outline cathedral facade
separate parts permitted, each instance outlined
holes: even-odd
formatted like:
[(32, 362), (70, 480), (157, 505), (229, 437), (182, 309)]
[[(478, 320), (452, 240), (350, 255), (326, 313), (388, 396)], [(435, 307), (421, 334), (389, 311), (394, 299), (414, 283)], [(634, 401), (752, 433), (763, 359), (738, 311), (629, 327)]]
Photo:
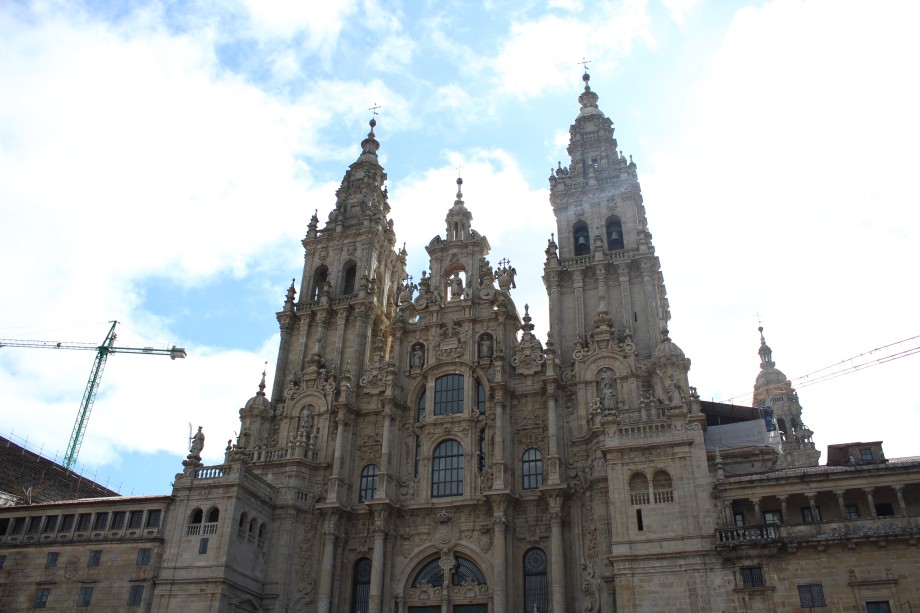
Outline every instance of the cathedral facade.
[[(516, 270), (505, 260), (492, 264), (488, 239), (473, 227), (458, 178), (456, 198), (446, 211), (445, 228), (426, 245), (431, 264), (413, 283), (392, 225), (374, 123), (336, 193), (335, 207), (323, 224), (314, 214), (303, 242), (305, 261), (300, 284), (292, 283), (279, 314), (280, 346), (270, 394), (265, 379), (240, 413), (240, 434), (218, 466), (203, 466), (195, 444), (169, 497), (80, 500), (4, 509), (0, 518), (0, 609), (25, 610), (43, 597), (43, 607), (69, 611), (87, 592), (96, 610), (132, 610), (400, 613), (538, 613), (640, 611), (789, 611), (828, 606), (847, 611), (907, 611), (910, 600), (919, 607), (920, 459), (887, 460), (879, 442), (835, 446), (822, 467), (796, 395), (762, 336), (754, 408), (702, 402), (688, 379), (690, 361), (668, 335), (670, 313), (660, 264), (652, 244), (635, 163), (623, 156), (586, 73), (568, 149), (570, 161), (549, 176), (550, 200), (558, 228), (543, 250), (551, 333), (541, 342), (526, 307), (513, 301)], [(61, 534), (59, 519), (46, 531), (47, 517), (88, 516), (84, 527)], [(61, 575), (40, 563), (56, 550), (77, 563)], [(90, 572), (82, 559), (93, 551), (101, 552)], [(132, 558), (134, 550), (147, 549), (144, 566)]]

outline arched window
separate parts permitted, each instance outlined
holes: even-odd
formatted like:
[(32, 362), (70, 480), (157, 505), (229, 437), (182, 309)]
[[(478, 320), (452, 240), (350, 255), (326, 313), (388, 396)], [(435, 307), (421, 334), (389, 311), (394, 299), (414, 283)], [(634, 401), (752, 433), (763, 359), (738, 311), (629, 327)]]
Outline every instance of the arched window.
[(260, 525), (258, 532), (258, 536), (257, 545), (259, 549), (263, 549), (266, 541), (267, 535), (267, 524), (264, 523)]
[(630, 501), (632, 505), (636, 506), (649, 504), (649, 484), (647, 476), (641, 472), (636, 472), (630, 477), (629, 482)]
[(618, 217), (612, 216), (606, 221), (606, 238), (608, 251), (621, 250), (625, 248), (624, 243), (622, 225)]
[(463, 495), (464, 463), (463, 447), (459, 441), (449, 439), (439, 444), (434, 451), (432, 467), (432, 485), (431, 494), (433, 498)]
[(357, 268), (356, 263), (349, 263), (345, 269), (343, 279), (343, 289), (342, 293), (345, 295), (349, 295), (355, 293), (356, 276)]
[(216, 507), (212, 507), (208, 512), (206, 519), (207, 523), (217, 523), (219, 520), (219, 511)]
[(195, 524), (201, 524), (203, 520), (203, 511), (199, 508), (195, 508), (191, 514), (189, 523), (194, 525)]
[(313, 301), (319, 300), (320, 294), (323, 287), (327, 281), (328, 277), (328, 267), (324, 265), (316, 269), (313, 278), (313, 284), (311, 297)]
[(368, 613), (369, 609), (369, 592), (371, 579), (372, 563), (370, 559), (366, 558), (361, 558), (354, 564), (353, 578), (352, 605), (351, 609), (352, 613)]
[(673, 502), (673, 492), (672, 479), (669, 473), (664, 470), (659, 470), (654, 473), (652, 482), (654, 502), (656, 504)]
[(459, 413), (463, 413), (463, 405), (464, 379), (463, 375), (457, 374), (449, 374), (436, 378), (435, 386), (434, 415), (439, 415)]
[(542, 484), (543, 477), (542, 454), (538, 449), (534, 448), (530, 448), (523, 453), (522, 460), (522, 470), (523, 490), (538, 489)]
[(587, 223), (580, 221), (573, 226), (573, 237), (576, 256), (587, 255), (591, 252), (590, 244), (590, 237)]
[(420, 422), (423, 420), (425, 414), (426, 406), (426, 390), (427, 389), (423, 388), (417, 402), (417, 421)]
[(544, 613), (549, 611), (548, 600), (547, 561), (545, 552), (538, 548), (532, 548), (524, 554), (524, 588), (525, 592), (524, 601), (524, 610), (529, 613), (536, 611)]
[(434, 559), (425, 565), (417, 574), (412, 584), (413, 588), (425, 586), (438, 587), (443, 586), (443, 571), (439, 563), (439, 559)]
[(237, 536), (239, 541), (243, 542), (246, 538), (246, 531), (248, 523), (248, 518), (247, 513), (243, 512), (240, 517), (238, 525), (238, 531)]
[(374, 464), (368, 464), (361, 471), (360, 479), (359, 502), (364, 502), (373, 499), (376, 494), (378, 479), (378, 467)]
[(456, 563), (451, 582), (453, 586), (459, 586), (469, 582), (475, 583), (479, 585), (486, 585), (485, 577), (476, 564), (467, 558), (457, 555), (455, 558)]

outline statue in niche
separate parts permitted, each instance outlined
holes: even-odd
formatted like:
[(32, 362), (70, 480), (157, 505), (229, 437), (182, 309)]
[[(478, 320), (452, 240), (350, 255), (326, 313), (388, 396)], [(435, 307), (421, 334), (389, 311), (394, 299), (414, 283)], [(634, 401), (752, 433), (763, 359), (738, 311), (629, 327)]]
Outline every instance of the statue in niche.
[(616, 386), (616, 381), (613, 372), (609, 370), (605, 370), (599, 380), (599, 390), (598, 397), (601, 402), (601, 406), (604, 411), (608, 411), (615, 410), (617, 405)]
[(674, 406), (682, 404), (683, 398), (683, 391), (679, 383), (673, 374), (671, 374), (668, 381), (665, 385), (665, 390), (669, 400), (670, 405)]
[(464, 287), (463, 281), (459, 275), (459, 272), (455, 272), (448, 280), (448, 285), (450, 292), (450, 300), (453, 301), (462, 299)]
[(423, 367), (425, 359), (424, 352), (424, 347), (421, 343), (417, 343), (412, 346), (410, 357), (410, 367), (413, 369), (419, 369)]
[(306, 434), (312, 430), (313, 420), (313, 416), (309, 406), (303, 408), (300, 412), (298, 420), (298, 432)]
[(491, 334), (484, 334), (480, 336), (478, 350), (479, 348), (479, 359), (485, 359), (493, 357), (493, 340)]

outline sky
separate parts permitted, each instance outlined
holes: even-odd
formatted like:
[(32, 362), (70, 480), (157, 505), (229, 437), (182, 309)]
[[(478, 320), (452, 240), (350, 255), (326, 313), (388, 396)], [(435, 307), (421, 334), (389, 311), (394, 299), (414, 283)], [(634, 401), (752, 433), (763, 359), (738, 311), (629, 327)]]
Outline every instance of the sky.
[[(840, 442), (883, 440), (888, 457), (920, 455), (920, 396), (909, 386), (920, 366), (916, 354), (820, 383), (804, 374), (916, 350), (920, 203), (914, 180), (920, 160), (918, 3), (829, 1), (709, 2), (694, 0), (413, 2), (327, 1), (319, 11), (311, 3), (261, 0), (92, 2), (7, 0), (0, 8), (0, 338), (102, 343), (111, 320), (119, 320), (117, 346), (185, 346), (188, 359), (114, 353), (108, 360), (76, 468), (126, 495), (167, 493), (188, 448), (189, 428), (203, 426), (205, 463), (219, 463), (239, 428), (238, 411), (257, 390), (266, 361), (270, 383), (278, 348), (277, 313), (293, 277), (299, 286), (304, 254), (300, 243), (314, 210), (325, 221), (345, 170), (357, 157), (374, 107), (398, 244), (406, 243), (409, 272), (417, 278), (428, 265), (424, 245), (444, 230), (444, 217), (454, 200), (458, 167), (474, 227), (491, 241), (491, 262), (507, 257), (518, 271), (514, 301), (528, 303), (541, 339), (547, 330), (546, 294), (541, 279), (546, 241), (556, 228), (548, 198), (548, 175), (565, 156), (569, 127), (577, 115), (583, 59), (587, 61), (601, 110), (613, 120), (620, 149), (636, 161), (650, 228), (668, 289), (671, 337), (692, 360), (690, 380), (704, 399), (748, 403), (759, 365), (759, 323), (780, 369), (793, 379), (818, 449)], [(92, 352), (0, 347), (0, 434), (58, 459), (63, 457), (94, 356)]]

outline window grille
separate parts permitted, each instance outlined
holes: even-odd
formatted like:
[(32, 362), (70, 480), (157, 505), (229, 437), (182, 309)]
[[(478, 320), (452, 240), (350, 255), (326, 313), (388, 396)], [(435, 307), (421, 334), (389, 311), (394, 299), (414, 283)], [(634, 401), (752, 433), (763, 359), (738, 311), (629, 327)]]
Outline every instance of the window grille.
[(435, 382), (435, 392), (434, 415), (454, 414), (463, 412), (463, 395), (464, 379), (463, 375), (455, 374), (449, 374), (437, 378)]
[(136, 565), (148, 565), (150, 561), (151, 557), (151, 548), (139, 548), (136, 560)]
[(378, 481), (378, 467), (374, 464), (367, 464), (362, 470), (360, 476), (359, 502), (363, 502), (375, 498)]
[(523, 483), (522, 485), (524, 490), (537, 489), (542, 485), (543, 475), (542, 454), (537, 448), (532, 448), (525, 451), (522, 458), (522, 475)]
[(764, 579), (761, 567), (747, 567), (740, 569), (743, 587), (748, 588), (757, 588), (764, 587)]
[(59, 559), (59, 552), (50, 552), (47, 554), (45, 568), (48, 569), (56, 567)]
[(357, 561), (354, 566), (353, 586), (352, 595), (352, 613), (368, 613), (369, 609), (369, 592), (371, 580), (372, 568), (372, 563), (370, 559), (366, 558), (362, 558)]
[(144, 585), (132, 585), (130, 588), (127, 605), (130, 606), (137, 606), (141, 605), (143, 601)]
[(92, 599), (94, 588), (92, 587), (81, 587), (78, 595), (77, 602), (77, 607), (81, 608), (85, 608), (90, 607), (92, 603)]
[(797, 585), (800, 599), (800, 606), (803, 608), (813, 608), (826, 607), (825, 597), (822, 584), (819, 583), (815, 584)]
[(33, 608), (46, 608), (47, 606), (50, 595), (50, 588), (39, 588), (36, 592), (33, 603)]
[(102, 550), (91, 550), (90, 553), (87, 566), (91, 567), (95, 567), (100, 565)]
[(147, 514), (146, 528), (158, 528), (160, 524), (161, 510), (150, 510)]
[(439, 444), (434, 451), (432, 467), (432, 487), (431, 494), (433, 498), (462, 495), (463, 491), (464, 465), (463, 447), (458, 441), (450, 439)]
[(549, 612), (549, 605), (547, 575), (547, 560), (545, 552), (537, 547), (526, 552), (524, 558), (524, 593), (525, 611), (530, 612), (535, 611)]
[(435, 559), (424, 566), (417, 574), (411, 586), (415, 588), (427, 585), (434, 587), (439, 587), (443, 585), (443, 572), (438, 559)]

